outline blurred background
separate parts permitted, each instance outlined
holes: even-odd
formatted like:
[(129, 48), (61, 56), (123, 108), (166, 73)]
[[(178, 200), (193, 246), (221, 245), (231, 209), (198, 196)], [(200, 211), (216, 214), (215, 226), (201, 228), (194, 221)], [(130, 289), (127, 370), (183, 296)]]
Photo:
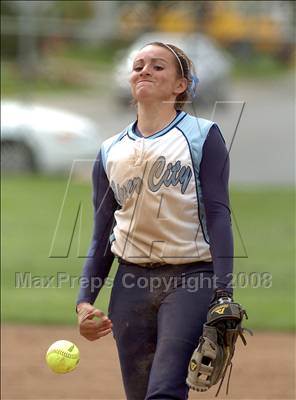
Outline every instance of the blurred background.
[[(12, 324), (76, 324), (75, 303), (78, 287), (77, 282), (65, 281), (57, 288), (57, 274), (76, 277), (80, 274), (92, 233), (91, 170), (93, 161), (103, 140), (119, 132), (135, 118), (136, 110), (131, 104), (127, 80), (132, 57), (142, 45), (155, 39), (177, 44), (187, 52), (194, 62), (200, 81), (196, 102), (187, 106), (187, 112), (217, 121), (227, 142), (231, 160), (231, 203), (233, 227), (235, 238), (235, 271), (244, 274), (237, 278), (236, 298), (245, 305), (249, 313), (249, 326), (257, 330), (291, 332), (295, 330), (295, 39), (296, 11), (294, 1), (12, 1), (1, 0), (1, 127), (2, 211), (2, 320), (7, 327)], [(19, 274), (27, 272), (37, 279), (27, 288), (17, 288)], [(96, 304), (106, 311), (111, 288), (104, 288)], [(54, 276), (49, 288), (36, 278)], [(272, 286), (265, 285), (264, 272), (272, 275)], [(253, 272), (258, 278), (249, 278)], [(117, 270), (114, 262), (112, 274)]]

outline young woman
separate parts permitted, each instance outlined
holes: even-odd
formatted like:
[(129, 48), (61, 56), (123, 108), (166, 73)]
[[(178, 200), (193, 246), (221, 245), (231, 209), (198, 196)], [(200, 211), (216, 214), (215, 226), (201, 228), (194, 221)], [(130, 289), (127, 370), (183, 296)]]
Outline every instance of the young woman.
[[(183, 111), (184, 104), (192, 99), (196, 82), (192, 63), (182, 50), (173, 45), (156, 42), (147, 45), (139, 51), (134, 60), (130, 80), (132, 95), (137, 106), (137, 119), (120, 133), (104, 141), (93, 169), (94, 203), (95, 215), (93, 239), (83, 271), (83, 280), (77, 302), (78, 319), (81, 335), (90, 340), (95, 340), (113, 332), (118, 350), (125, 392), (128, 400), (174, 399), (188, 399), (188, 389), (186, 379), (189, 361), (201, 335), (210, 302), (223, 296), (232, 294), (231, 283), (233, 248), (228, 190), (229, 161), (225, 143), (218, 127), (214, 122), (190, 115)], [(93, 306), (100, 289), (91, 283), (95, 279), (103, 284), (110, 270), (114, 257), (118, 258), (119, 266), (112, 288), (108, 317)]]

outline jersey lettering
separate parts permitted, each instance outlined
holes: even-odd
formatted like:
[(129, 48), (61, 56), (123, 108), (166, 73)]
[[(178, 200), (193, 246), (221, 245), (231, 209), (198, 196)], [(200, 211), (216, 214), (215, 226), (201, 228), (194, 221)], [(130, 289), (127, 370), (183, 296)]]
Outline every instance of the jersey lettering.
[(168, 163), (165, 170), (166, 163), (166, 159), (164, 156), (160, 156), (155, 162), (152, 167), (149, 174), (148, 179), (148, 186), (151, 191), (154, 192), (158, 191), (163, 184), (167, 187), (171, 185), (176, 186), (179, 182), (181, 185), (181, 193), (184, 194), (189, 183), (192, 173), (190, 166), (181, 166), (181, 163), (178, 159), (174, 164)]

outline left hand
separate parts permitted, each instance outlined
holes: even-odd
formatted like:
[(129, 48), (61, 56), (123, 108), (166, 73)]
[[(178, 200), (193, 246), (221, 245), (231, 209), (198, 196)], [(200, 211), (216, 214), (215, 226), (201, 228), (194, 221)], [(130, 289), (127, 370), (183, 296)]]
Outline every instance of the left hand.
[(238, 303), (233, 303), (232, 295), (226, 291), (222, 290), (216, 290), (212, 298), (206, 322), (203, 327), (203, 333), (200, 338), (198, 347), (195, 350), (190, 360), (186, 382), (189, 387), (198, 391), (206, 391), (212, 386), (221, 381), (217, 394), (219, 391), (228, 367), (231, 365), (237, 339), (239, 335), (245, 345), (246, 341), (243, 335), (244, 329), (241, 325), (244, 317), (248, 317), (245, 311)]
[(219, 304), (226, 302), (233, 302), (233, 297), (232, 293), (228, 290), (221, 288), (219, 288), (215, 290), (210, 302), (209, 308), (211, 308), (216, 305)]

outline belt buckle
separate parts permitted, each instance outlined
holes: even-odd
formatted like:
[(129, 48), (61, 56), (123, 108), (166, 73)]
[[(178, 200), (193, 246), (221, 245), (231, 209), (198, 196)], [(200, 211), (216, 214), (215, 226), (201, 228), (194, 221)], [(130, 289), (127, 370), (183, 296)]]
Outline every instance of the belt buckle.
[(163, 263), (156, 263), (150, 262), (152, 263), (146, 263), (146, 267), (152, 269), (157, 268), (163, 265), (161, 264)]
[(154, 268), (157, 264), (158, 263), (153, 263), (151, 262), (146, 264), (148, 268)]

